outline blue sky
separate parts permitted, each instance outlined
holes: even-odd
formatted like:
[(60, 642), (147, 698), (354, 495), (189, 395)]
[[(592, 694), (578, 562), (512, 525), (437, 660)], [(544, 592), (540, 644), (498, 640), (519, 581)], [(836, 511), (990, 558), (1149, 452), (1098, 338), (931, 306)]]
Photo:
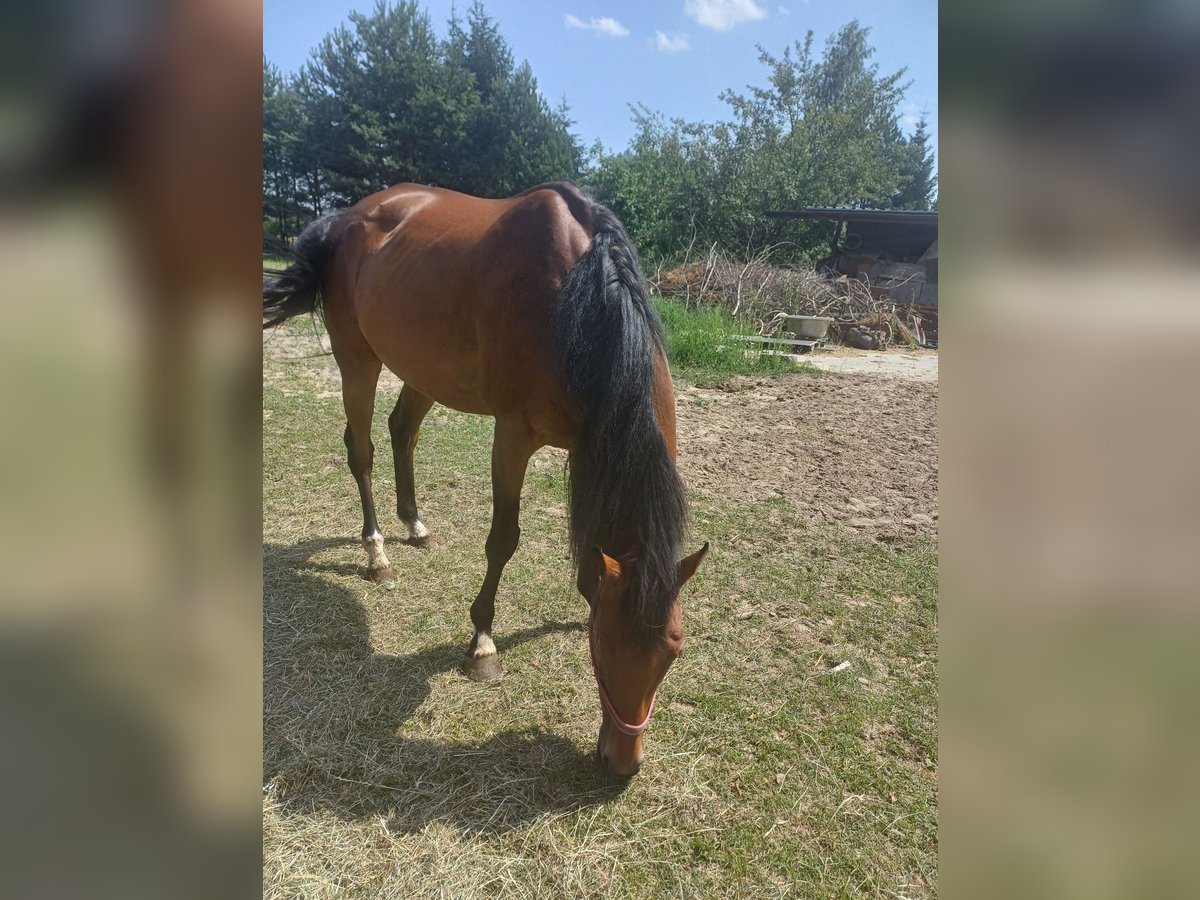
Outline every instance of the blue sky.
[[(712, 121), (727, 117), (728, 108), (717, 98), (723, 89), (765, 83), (766, 69), (757, 60), (756, 44), (775, 55), (813, 29), (818, 50), (828, 36), (855, 17), (868, 28), (882, 73), (905, 67), (911, 83), (902, 112), (905, 131), (910, 131), (922, 109), (927, 112), (935, 143), (937, 134), (937, 0), (594, 0), (484, 0), (518, 61), (528, 60), (547, 99), (554, 105), (565, 95), (576, 123), (575, 130), (587, 147), (598, 137), (609, 150), (624, 149), (634, 131), (627, 105), (637, 101), (672, 118)], [(297, 71), (307, 59), (310, 50), (352, 10), (371, 11), (375, 0), (263, 0), (265, 57), (285, 72)], [(452, 0), (424, 0), (438, 34), (445, 35)], [(459, 11), (464, 11), (471, 0), (458, 0)]]

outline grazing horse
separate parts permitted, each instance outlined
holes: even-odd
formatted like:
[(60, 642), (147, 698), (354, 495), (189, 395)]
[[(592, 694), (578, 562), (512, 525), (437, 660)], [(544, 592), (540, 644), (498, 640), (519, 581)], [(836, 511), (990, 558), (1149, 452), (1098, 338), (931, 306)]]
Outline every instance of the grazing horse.
[(662, 677), (681, 651), (684, 635), (678, 596), (681, 586), (695, 573), (709, 546), (682, 558), (687, 513), (684, 488), (677, 472), (674, 398), (660, 324), (647, 297), (635, 247), (616, 216), (568, 182), (539, 185), (509, 199), (484, 199), (410, 183), (391, 188), (311, 223), (295, 242), (293, 263), (264, 286), (264, 329), (314, 309), (322, 311), (342, 380), (348, 463), (360, 492), (364, 520), (362, 536), (373, 580), (393, 578), (376, 517), (371, 484), (373, 449), (370, 433), (377, 381), (384, 364), (405, 383), (388, 421), (395, 464), (398, 514), (415, 545), (429, 541), (415, 502), (413, 458), (421, 422), (434, 403), (496, 418), (492, 454), (493, 517), (486, 543), (487, 573), (470, 611), (474, 628), (463, 670), (477, 681), (498, 677), (501, 669), (492, 635), (495, 596), (503, 569), (518, 546), (520, 493), (530, 456), (545, 444), (569, 450), (570, 540), (579, 590), (589, 603), (589, 647), (603, 711), (597, 751), (601, 763), (620, 777), (636, 774), (642, 761), (642, 739)]

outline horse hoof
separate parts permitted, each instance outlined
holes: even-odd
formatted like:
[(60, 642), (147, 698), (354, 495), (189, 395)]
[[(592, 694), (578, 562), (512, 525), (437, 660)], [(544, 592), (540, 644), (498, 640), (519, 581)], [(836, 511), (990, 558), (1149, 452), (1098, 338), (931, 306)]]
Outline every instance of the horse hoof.
[(470, 679), (479, 682), (484, 682), (501, 678), (502, 672), (498, 655), (493, 653), (480, 657), (466, 656), (463, 665), (463, 671)]
[(382, 584), (394, 581), (396, 577), (389, 565), (381, 568), (373, 568), (368, 570), (368, 578), (373, 582), (377, 584)]
[(435, 549), (438, 545), (431, 535), (427, 535), (420, 537), (408, 537), (405, 542), (411, 546), (421, 549)]

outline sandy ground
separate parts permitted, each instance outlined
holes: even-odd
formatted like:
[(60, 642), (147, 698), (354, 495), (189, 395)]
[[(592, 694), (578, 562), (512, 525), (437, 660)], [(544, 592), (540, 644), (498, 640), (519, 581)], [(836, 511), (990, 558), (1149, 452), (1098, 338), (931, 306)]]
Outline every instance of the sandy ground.
[(904, 351), (900, 350), (878, 351), (866, 351), (839, 347), (819, 350), (809, 354), (791, 357), (796, 361), (810, 364), (818, 369), (846, 374), (878, 375), (930, 382), (936, 382), (938, 378), (938, 353), (934, 350)]
[(759, 500), (779, 496), (826, 522), (839, 523), (887, 542), (919, 534), (936, 536), (938, 511), (937, 382), (904, 378), (850, 375), (823, 376), (799, 374), (766, 379), (738, 378), (718, 388), (678, 385), (679, 465), (692, 491), (729, 500)]
[[(938, 524), (937, 352), (857, 351), (841, 348), (804, 355), (801, 359), (835, 375), (798, 374), (772, 377), (735, 377), (717, 387), (677, 382), (679, 466), (690, 490), (717, 499), (750, 501), (782, 497), (820, 521), (842, 525), (885, 542), (925, 535), (936, 537)], [(327, 351), (327, 338), (290, 336), (280, 331), (263, 344), (265, 356), (297, 360)], [(319, 396), (332, 400), (340, 399), (339, 378), (332, 355), (301, 362), (314, 375)], [(566, 455), (548, 448), (535, 455), (531, 468), (562, 467)], [(401, 382), (385, 370), (379, 384), (382, 395), (394, 399)]]

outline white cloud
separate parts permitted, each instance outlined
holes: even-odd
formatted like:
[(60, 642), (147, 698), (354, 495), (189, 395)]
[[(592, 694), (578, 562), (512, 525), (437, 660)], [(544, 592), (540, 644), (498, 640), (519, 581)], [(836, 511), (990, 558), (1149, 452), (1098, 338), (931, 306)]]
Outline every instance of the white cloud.
[(761, 20), (767, 16), (766, 11), (753, 0), (685, 0), (684, 13), (694, 19), (702, 26), (721, 31), (728, 31), (741, 22)]
[(567, 28), (587, 30), (593, 31), (598, 35), (617, 38), (629, 37), (630, 31), (616, 19), (608, 17), (593, 18), (586, 22), (571, 14), (566, 14), (564, 20)]
[(923, 112), (913, 100), (906, 100), (901, 109), (899, 118), (899, 122), (910, 135), (915, 129)]
[(660, 31), (656, 31), (655, 45), (657, 50), (662, 53), (671, 54), (682, 52), (690, 49), (690, 44), (686, 35), (679, 33), (668, 35)]
[(786, 6), (780, 5), (778, 8), (779, 13), (785, 16), (790, 15), (790, 10)]

